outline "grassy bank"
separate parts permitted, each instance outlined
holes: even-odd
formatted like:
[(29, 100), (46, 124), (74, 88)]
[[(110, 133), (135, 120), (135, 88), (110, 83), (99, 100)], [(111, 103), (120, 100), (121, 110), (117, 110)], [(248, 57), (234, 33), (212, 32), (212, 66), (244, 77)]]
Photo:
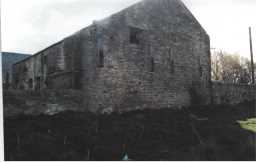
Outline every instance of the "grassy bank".
[[(48, 115), (40, 115), (36, 116), (26, 115), (13, 116), (5, 119), (5, 159), (8, 160), (121, 160), (126, 153), (130, 159), (135, 160), (255, 160), (255, 127), (251, 125), (256, 121), (247, 119), (255, 118), (255, 108), (253, 104), (241, 104), (241, 105), (230, 107), (225, 106), (213, 107), (197, 107), (176, 111), (168, 109), (135, 111), (123, 114), (97, 115), (86, 112), (79, 112), (67, 111), (50, 116)], [(237, 121), (248, 121), (246, 122), (239, 122)]]

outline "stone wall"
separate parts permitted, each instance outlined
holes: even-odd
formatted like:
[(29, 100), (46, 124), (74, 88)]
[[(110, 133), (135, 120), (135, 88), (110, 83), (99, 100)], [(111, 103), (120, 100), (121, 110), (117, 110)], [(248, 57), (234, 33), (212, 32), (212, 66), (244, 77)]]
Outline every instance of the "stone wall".
[[(202, 104), (210, 103), (210, 44), (208, 35), (183, 5), (177, 0), (168, 1), (164, 0), (155, 1), (153, 0), (144, 1), (99, 22), (95, 22), (93, 26), (80, 32), (84, 41), (82, 50), (83, 56), (83, 85), (87, 107), (93, 108), (94, 111), (105, 109), (121, 109), (120, 111), (135, 109), (173, 107), (178, 108), (189, 106), (191, 103), (191, 97), (190, 90), (192, 86), (201, 98)], [(98, 66), (99, 60), (99, 52), (101, 49), (104, 56), (104, 66)], [(139, 37), (138, 41), (131, 42), (131, 38), (134, 33)]]
[(239, 84), (241, 85), (236, 84), (232, 84), (213, 82), (212, 85), (213, 86), (212, 93), (213, 104), (220, 105), (222, 104), (233, 105), (245, 102), (250, 101), (256, 100), (256, 86), (249, 85), (245, 85)]
[(30, 57), (18, 63), (14, 64), (13, 69), (13, 74), (15, 88), (22, 89), (26, 90), (33, 89), (39, 84), (41, 83), (37, 82), (36, 84), (36, 78), (40, 76), (42, 76), (41, 63), (41, 55), (35, 55), (37, 56)]
[(4, 116), (5, 118), (11, 116), (16, 116), (20, 114), (32, 115), (36, 115), (45, 114), (50, 115), (61, 112), (70, 110), (75, 111), (79, 111), (79, 112), (87, 110), (87, 109), (83, 107), (83, 92), (78, 90), (69, 89), (61, 90), (50, 90), (46, 89), (41, 91), (33, 91), (11, 90), (4, 90), (3, 92)]
[[(180, 0), (145, 0), (126, 9), (103, 20), (95, 22), (90, 26), (80, 31), (58, 43), (40, 52), (24, 62), (18, 64), (16, 67), (18, 79), (17, 78), (18, 85), (24, 85), (25, 89), (36, 89), (36, 83), (38, 76), (43, 88), (64, 88), (62, 89), (75, 88), (82, 89), (85, 107), (93, 111), (102, 111), (105, 109), (112, 109), (118, 111), (123, 111), (137, 109), (151, 108), (155, 109), (162, 108), (180, 108), (189, 106), (194, 92), (200, 97), (200, 104), (210, 104), (210, 44), (209, 37), (205, 31), (189, 11)], [(27, 67), (28, 71), (24, 72), (19, 70), (23, 66)], [(29, 87), (31, 79), (33, 84)]]
[(51, 46), (20, 62), (16, 63), (13, 67), (14, 71), (14, 75), (15, 81), (14, 86), (19, 89), (29, 90), (50, 89), (59, 89), (63, 88), (67, 89), (80, 87), (80, 66), (81, 66), (79, 54), (77, 46), (77, 40), (71, 36)]

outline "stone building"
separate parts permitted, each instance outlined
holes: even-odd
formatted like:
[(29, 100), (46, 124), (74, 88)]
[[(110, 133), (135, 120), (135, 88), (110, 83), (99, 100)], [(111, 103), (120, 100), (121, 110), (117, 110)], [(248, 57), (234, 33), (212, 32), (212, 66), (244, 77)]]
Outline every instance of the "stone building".
[(18, 53), (10, 52), (1, 52), (2, 56), (2, 80), (4, 87), (4, 88), (8, 88), (9, 86), (10, 84), (11, 86), (12, 80), (12, 66), (16, 63), (32, 55)]
[(209, 37), (206, 32), (191, 13), (180, 0), (144, 0), (109, 17), (100, 21), (96, 21), (91, 25), (53, 45), (18, 63), (14, 67), (15, 86), (20, 89), (33, 90), (38, 90), (47, 88), (54, 89), (78, 89), (83, 91), (85, 107), (93, 111), (100, 111), (104, 109), (119, 110), (124, 110), (148, 108), (177, 107), (182, 107), (189, 106), (196, 98), (200, 98), (199, 103), (204, 104), (210, 103), (211, 84), (210, 44)]

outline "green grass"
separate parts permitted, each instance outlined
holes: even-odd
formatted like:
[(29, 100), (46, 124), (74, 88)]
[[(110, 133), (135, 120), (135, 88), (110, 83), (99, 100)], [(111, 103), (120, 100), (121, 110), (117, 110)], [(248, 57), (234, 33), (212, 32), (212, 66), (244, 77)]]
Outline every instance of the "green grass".
[(256, 118), (250, 118), (252, 119), (248, 119), (245, 121), (238, 121), (238, 122), (241, 126), (243, 128), (247, 130), (248, 130), (252, 131), (256, 133)]

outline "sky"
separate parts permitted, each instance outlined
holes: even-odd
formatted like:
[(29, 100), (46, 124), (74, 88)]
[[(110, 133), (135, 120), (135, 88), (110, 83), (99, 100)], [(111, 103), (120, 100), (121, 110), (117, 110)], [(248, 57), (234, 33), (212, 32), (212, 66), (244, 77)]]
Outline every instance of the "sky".
[[(2, 0), (1, 19), (2, 51), (15, 52), (33, 54), (43, 49), (52, 44), (61, 40), (66, 37), (91, 24), (93, 20), (99, 20), (123, 9), (141, 0), (40, 0)], [(205, 29), (209, 35), (211, 40), (211, 47), (217, 50), (221, 50), (232, 53), (238, 53), (246, 57), (250, 57), (248, 27), (251, 26), (252, 28), (253, 43), (256, 55), (256, 23), (255, 19), (256, 13), (256, 0), (182, 0), (191, 11)]]

